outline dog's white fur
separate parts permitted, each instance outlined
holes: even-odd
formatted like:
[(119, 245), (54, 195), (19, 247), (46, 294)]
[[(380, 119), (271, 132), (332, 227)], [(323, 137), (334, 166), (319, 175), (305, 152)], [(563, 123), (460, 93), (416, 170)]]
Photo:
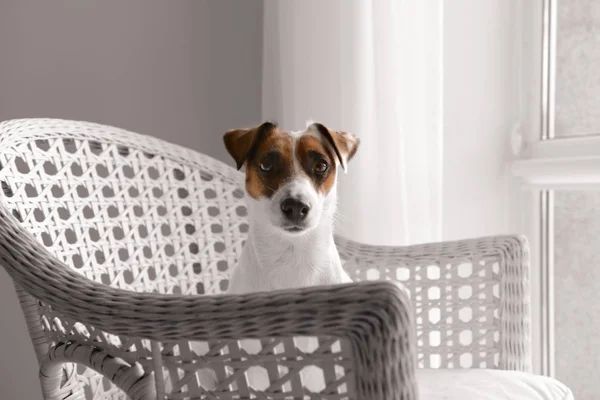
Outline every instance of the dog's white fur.
[[(248, 200), (250, 225), (249, 234), (238, 265), (234, 271), (230, 283), (229, 293), (239, 294), (252, 292), (352, 282), (343, 268), (333, 238), (333, 218), (335, 211), (336, 191), (334, 186), (326, 197), (316, 193), (312, 185), (301, 178), (279, 189), (272, 199)], [(270, 214), (275, 207), (279, 210), (280, 198), (286, 187), (293, 187), (292, 191), (297, 191), (312, 199), (310, 212), (307, 217), (313, 220), (307, 223), (312, 227), (306, 232), (291, 234), (277, 227), (276, 222), (279, 218), (280, 210)]]
[[(270, 199), (264, 198), (254, 199), (247, 195), (247, 203), (249, 219), (249, 233), (238, 264), (234, 270), (230, 283), (228, 293), (237, 294), (295, 288), (319, 285), (328, 285), (352, 282), (350, 278), (342, 267), (341, 261), (334, 242), (333, 229), (337, 198), (336, 182), (326, 195), (317, 192), (310, 180), (303, 173), (297, 173), (294, 178), (278, 189)], [(311, 207), (306, 220), (306, 229), (298, 233), (291, 233), (281, 229), (285, 221), (280, 206), (282, 200), (289, 196), (300, 199)], [(322, 375), (314, 368), (305, 368), (302, 373), (305, 386), (310, 390), (316, 391), (322, 384)], [(260, 371), (251, 369), (247, 373), (248, 380), (253, 387), (260, 389), (266, 388), (267, 377), (262, 375)], [(313, 350), (317, 342), (315, 338), (295, 338), (296, 346), (306, 352)], [(254, 340), (245, 340), (242, 345), (247, 352), (256, 354), (260, 349), (260, 344)], [(304, 135), (321, 135), (309, 124), (306, 131), (293, 133), (294, 149), (298, 138)], [(298, 172), (301, 167), (294, 155), (294, 165)]]

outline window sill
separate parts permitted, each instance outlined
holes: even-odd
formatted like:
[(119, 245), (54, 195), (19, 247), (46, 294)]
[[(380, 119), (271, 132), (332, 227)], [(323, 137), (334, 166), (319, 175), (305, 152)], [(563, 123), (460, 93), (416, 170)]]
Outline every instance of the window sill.
[(537, 142), (531, 148), (530, 157), (518, 159), (511, 162), (510, 169), (511, 175), (518, 179), (525, 187), (545, 189), (566, 189), (597, 190), (600, 186), (600, 136), (588, 136), (584, 137), (557, 139)]
[(573, 189), (577, 188), (586, 189), (597, 189), (600, 185), (600, 156), (582, 156), (578, 157), (557, 157), (526, 159), (517, 160), (513, 161), (510, 169), (513, 176), (519, 179), (525, 186), (534, 187), (538, 187), (546, 189)]

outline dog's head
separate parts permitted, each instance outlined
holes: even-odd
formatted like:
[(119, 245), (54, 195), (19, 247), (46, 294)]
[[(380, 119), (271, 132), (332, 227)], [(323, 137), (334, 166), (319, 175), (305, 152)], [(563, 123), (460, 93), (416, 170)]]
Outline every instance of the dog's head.
[(255, 128), (229, 130), (223, 137), (227, 150), (236, 162), (238, 170), (245, 166), (246, 176), (246, 190), (249, 196), (249, 211), (253, 220), (291, 235), (298, 235), (311, 230), (318, 226), (324, 215), (332, 215), (335, 208), (337, 170), (341, 167), (345, 172), (347, 163), (355, 154), (359, 145), (359, 139), (353, 134), (331, 130), (318, 123), (312, 123), (302, 132), (281, 132), (276, 125), (270, 122), (266, 122)]

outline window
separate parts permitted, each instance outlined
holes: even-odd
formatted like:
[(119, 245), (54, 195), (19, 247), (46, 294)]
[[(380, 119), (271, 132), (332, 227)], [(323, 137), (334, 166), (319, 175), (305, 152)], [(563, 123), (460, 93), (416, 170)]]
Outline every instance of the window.
[(558, 138), (582, 135), (594, 135), (600, 133), (600, 3), (592, 0), (559, 0), (555, 7), (555, 26), (554, 30), (556, 39), (554, 63), (556, 73), (554, 81), (555, 93), (554, 136)]
[(571, 388), (578, 399), (594, 399), (600, 397), (600, 384), (596, 372), (600, 367), (600, 262), (600, 3), (596, 0), (545, 0), (537, 13), (542, 22), (539, 42), (532, 41), (531, 46), (542, 45), (536, 55), (523, 62), (532, 61), (539, 69), (539, 75), (531, 75), (530, 87), (535, 87), (535, 81), (539, 82), (538, 119), (541, 114), (539, 128), (525, 134), (527, 144), (518, 159), (511, 163), (511, 171), (525, 190), (520, 198), (523, 215), (523, 229), (529, 236), (532, 252), (533, 342), (539, 372), (558, 378)]

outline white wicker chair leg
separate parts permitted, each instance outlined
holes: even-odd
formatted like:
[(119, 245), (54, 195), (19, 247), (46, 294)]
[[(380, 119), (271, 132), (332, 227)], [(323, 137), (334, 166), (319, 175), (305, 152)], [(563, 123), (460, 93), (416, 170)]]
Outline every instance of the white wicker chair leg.
[(42, 361), (50, 346), (46, 333), (43, 328), (42, 321), (39, 311), (39, 300), (28, 293), (19, 285), (15, 284), (16, 291), (26, 322), (38, 361), (38, 363)]
[(43, 371), (40, 367), (39, 376), (44, 399), (51, 400), (85, 400), (86, 398), (84, 390), (77, 379), (75, 365), (66, 363), (53, 363), (49, 362), (44, 365)]
[(79, 387), (75, 379), (70, 379), (74, 368), (67, 368), (68, 373), (67, 382), (63, 384), (64, 378), (64, 363), (71, 363), (80, 364), (92, 369), (108, 379), (126, 394), (132, 400), (156, 400), (156, 392), (153, 374), (146, 373), (140, 364), (130, 365), (121, 359), (112, 356), (107, 353), (92, 346), (72, 342), (70, 343), (62, 343), (52, 347), (40, 366), (40, 379), (44, 395), (47, 400), (68, 400), (78, 399), (85, 400), (85, 394)]

